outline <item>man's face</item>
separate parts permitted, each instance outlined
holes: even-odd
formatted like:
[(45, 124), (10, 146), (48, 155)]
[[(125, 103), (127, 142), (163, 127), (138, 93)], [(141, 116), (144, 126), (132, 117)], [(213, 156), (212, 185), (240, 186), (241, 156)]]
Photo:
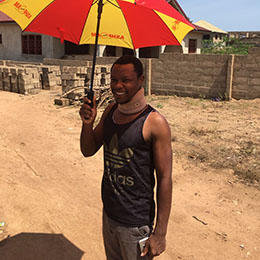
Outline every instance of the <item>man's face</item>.
[(138, 78), (137, 74), (134, 70), (134, 65), (132, 64), (115, 64), (111, 72), (111, 89), (114, 96), (116, 102), (120, 104), (128, 103), (131, 99), (141, 87), (144, 79), (143, 75)]

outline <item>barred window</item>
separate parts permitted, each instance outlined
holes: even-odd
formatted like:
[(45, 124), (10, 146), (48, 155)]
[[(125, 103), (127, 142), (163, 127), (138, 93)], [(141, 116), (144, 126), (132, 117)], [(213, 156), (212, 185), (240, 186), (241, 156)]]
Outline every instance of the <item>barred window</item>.
[(27, 34), (29, 35), (22, 35), (22, 53), (24, 54), (28, 54), (41, 55), (42, 53), (42, 40), (41, 35)]

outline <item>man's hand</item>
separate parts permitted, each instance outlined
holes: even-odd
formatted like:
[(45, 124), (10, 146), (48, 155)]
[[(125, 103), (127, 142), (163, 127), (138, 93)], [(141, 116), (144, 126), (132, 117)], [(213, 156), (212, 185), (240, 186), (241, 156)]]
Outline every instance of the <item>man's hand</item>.
[(154, 233), (153, 233), (146, 242), (145, 247), (142, 253), (141, 252), (141, 256), (144, 256), (148, 254), (150, 258), (148, 259), (153, 259), (154, 256), (158, 256), (163, 252), (165, 251), (166, 247), (166, 240), (165, 236), (157, 235)]
[(91, 102), (87, 97), (84, 97), (83, 100), (83, 104), (80, 109), (79, 113), (82, 120), (84, 124), (88, 125), (92, 125), (94, 122), (97, 114), (96, 103), (96, 98), (94, 95), (93, 102), (93, 108), (90, 106)]

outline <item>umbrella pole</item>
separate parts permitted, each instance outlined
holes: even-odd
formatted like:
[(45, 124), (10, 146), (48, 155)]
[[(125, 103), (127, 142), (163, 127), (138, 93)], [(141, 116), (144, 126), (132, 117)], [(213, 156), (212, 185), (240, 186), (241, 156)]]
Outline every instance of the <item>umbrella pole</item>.
[(93, 87), (94, 78), (96, 61), (97, 52), (98, 42), (99, 29), (100, 25), (101, 16), (103, 8), (103, 0), (99, 0), (98, 4), (98, 8), (97, 25), (96, 30), (95, 43), (93, 59), (92, 65), (91, 80), (90, 85), (88, 90), (86, 87), (87, 77), (85, 80), (85, 95), (91, 100), (91, 104), (93, 107), (93, 98), (94, 94)]

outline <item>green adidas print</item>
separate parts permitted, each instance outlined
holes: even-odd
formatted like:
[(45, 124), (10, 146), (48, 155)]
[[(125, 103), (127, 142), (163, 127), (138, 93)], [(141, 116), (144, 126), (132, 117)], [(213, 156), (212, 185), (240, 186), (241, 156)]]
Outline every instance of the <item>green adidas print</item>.
[(116, 134), (112, 137), (112, 138), (109, 144), (104, 146), (105, 152), (105, 161), (107, 166), (115, 169), (123, 167), (128, 163), (129, 163), (131, 159), (133, 156), (133, 150), (130, 148), (126, 148), (119, 152), (118, 149), (118, 138)]
[[(116, 170), (121, 168), (125, 166), (130, 162), (132, 158), (134, 153), (132, 149), (130, 148), (126, 148), (122, 150), (119, 153), (118, 144), (118, 138), (117, 134), (115, 134), (108, 145), (106, 144), (104, 145), (105, 161), (106, 169), (105, 173), (105, 177), (109, 178), (110, 182), (115, 193), (119, 195), (118, 189), (123, 190), (119, 188), (121, 185), (130, 187), (134, 185), (134, 181), (133, 177), (129, 176), (125, 176), (121, 174), (117, 174)], [(117, 188), (116, 189), (115, 184), (117, 184)]]

